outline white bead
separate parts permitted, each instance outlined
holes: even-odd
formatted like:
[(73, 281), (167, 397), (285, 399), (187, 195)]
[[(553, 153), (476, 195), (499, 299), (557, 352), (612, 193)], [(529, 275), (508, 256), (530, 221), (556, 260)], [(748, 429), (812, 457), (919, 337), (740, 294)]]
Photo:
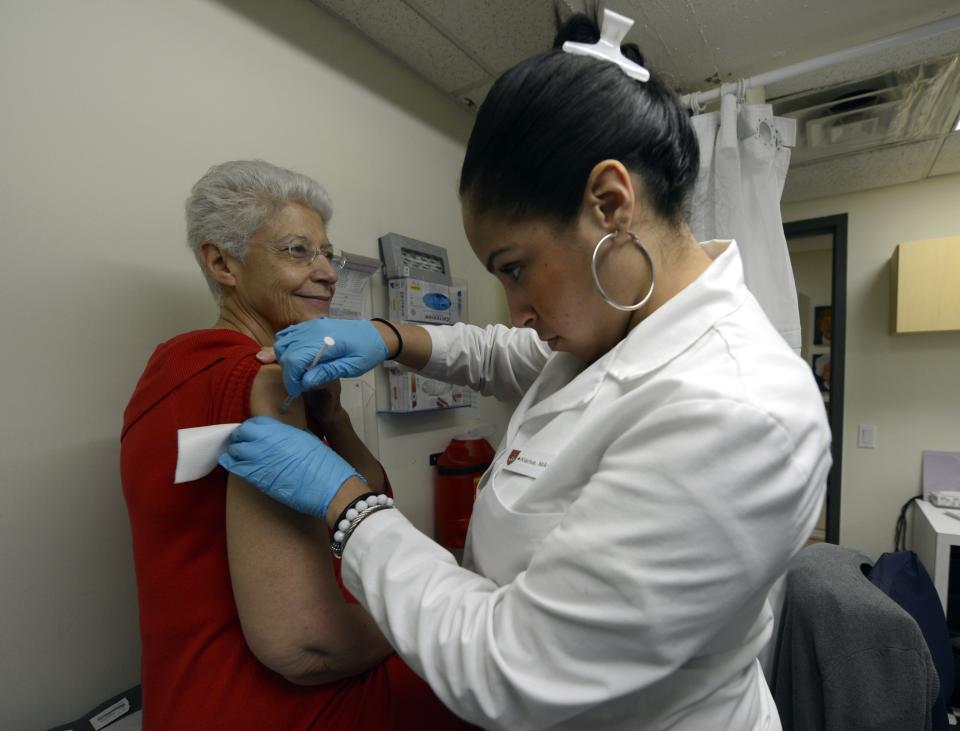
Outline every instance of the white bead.
[(389, 498), (389, 496), (386, 501), (386, 503), (388, 507), (392, 507), (394, 504), (394, 502), (393, 498)]
[(344, 539), (345, 535), (343, 531), (338, 530), (334, 534), (333, 538), (336, 543), (342, 543)]
[(367, 503), (363, 500), (359, 500), (355, 505), (356, 510), (361, 512), (367, 509)]
[(356, 519), (359, 514), (357, 510), (353, 508), (349, 508), (345, 516), (347, 520), (352, 521)]
[(343, 519), (338, 525), (338, 527), (340, 531), (345, 531), (349, 528), (351, 524), (349, 520)]
[(377, 496), (376, 500), (379, 505), (383, 505), (386, 504), (387, 500), (388, 499), (386, 495), (382, 494), (381, 494)]

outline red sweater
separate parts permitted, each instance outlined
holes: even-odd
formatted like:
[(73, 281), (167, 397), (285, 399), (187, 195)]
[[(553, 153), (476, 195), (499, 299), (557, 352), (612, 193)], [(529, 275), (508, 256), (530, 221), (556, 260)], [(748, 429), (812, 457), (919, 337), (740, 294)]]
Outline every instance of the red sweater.
[[(183, 334), (159, 346), (150, 360), (125, 411), (121, 443), (121, 476), (131, 524), (139, 598), (145, 731), (240, 729), (421, 730), (470, 728), (444, 708), (429, 689), (395, 654), (365, 674), (327, 684), (307, 687), (294, 685), (260, 663), (245, 644), (232, 592), (226, 546), (225, 513), (227, 474), (221, 467), (202, 479), (179, 485), (173, 483), (179, 428), (243, 421), (250, 416), (249, 394), (260, 365), (254, 356), (260, 347), (247, 336), (228, 330), (204, 330)], [(331, 557), (339, 584), (340, 564)], [(346, 601), (356, 601), (343, 589)]]

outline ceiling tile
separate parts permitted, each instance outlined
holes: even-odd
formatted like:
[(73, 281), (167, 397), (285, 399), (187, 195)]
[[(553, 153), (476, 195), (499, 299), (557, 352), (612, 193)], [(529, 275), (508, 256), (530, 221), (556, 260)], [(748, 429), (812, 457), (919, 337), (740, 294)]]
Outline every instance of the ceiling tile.
[(842, 194), (920, 180), (926, 176), (930, 160), (940, 142), (936, 139), (912, 144), (869, 150), (857, 154), (825, 160), (815, 163), (789, 168), (782, 198), (783, 202), (794, 202), (808, 199)]
[(960, 173), (960, 132), (952, 132), (944, 141), (943, 145), (930, 173), (931, 176), (955, 173)]
[[(642, 48), (652, 69), (678, 90), (707, 90), (722, 82), (752, 76), (957, 15), (960, 10), (957, 0), (852, 0), (841, 2), (834, 0), (688, 0), (605, 0), (604, 5), (637, 21), (626, 38)], [(497, 75), (520, 60), (548, 49), (554, 34), (553, 0), (312, 0), (317, 6), (333, 12), (469, 108), (482, 102)], [(922, 179), (926, 174), (960, 173), (960, 133), (947, 137), (937, 158), (940, 139), (880, 148), (808, 164), (795, 163), (786, 179), (785, 202), (845, 193)], [(866, 78), (955, 52), (960, 48), (960, 31), (954, 31), (766, 86), (768, 99)], [(557, 0), (565, 13), (589, 3), (585, 0)]]
[(407, 0), (407, 2), (456, 41), (494, 76), (522, 60), (550, 49), (555, 32), (553, 0), (460, 0)]
[(488, 76), (484, 70), (411, 7), (400, 0), (379, 0), (369, 3), (350, 0), (312, 0), (313, 3), (337, 15), (384, 48), (401, 59), (443, 90), (449, 92), (474, 84)]
[(636, 20), (636, 24), (627, 37), (641, 46), (652, 68), (683, 92), (713, 88), (720, 81), (732, 81), (820, 56), (954, 15), (960, 11), (956, 0), (865, 0), (838, 2), (834, 0), (807, 0), (801, 3), (794, 0), (686, 0), (682, 2), (652, 2), (648, 0), (609, 0), (605, 5)]

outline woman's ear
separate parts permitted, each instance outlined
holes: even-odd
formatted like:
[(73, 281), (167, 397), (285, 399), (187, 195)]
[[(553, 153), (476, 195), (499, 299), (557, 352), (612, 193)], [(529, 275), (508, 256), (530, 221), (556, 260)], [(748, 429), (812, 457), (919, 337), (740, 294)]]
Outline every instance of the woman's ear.
[(626, 230), (633, 224), (636, 204), (634, 182), (629, 172), (622, 163), (616, 160), (605, 160), (596, 164), (588, 177), (584, 192), (584, 209), (593, 222), (605, 231)]
[(200, 259), (204, 267), (211, 277), (222, 286), (235, 287), (237, 283), (235, 274), (231, 270), (232, 261), (228, 261), (226, 257), (218, 245), (210, 241), (203, 241), (200, 247)]

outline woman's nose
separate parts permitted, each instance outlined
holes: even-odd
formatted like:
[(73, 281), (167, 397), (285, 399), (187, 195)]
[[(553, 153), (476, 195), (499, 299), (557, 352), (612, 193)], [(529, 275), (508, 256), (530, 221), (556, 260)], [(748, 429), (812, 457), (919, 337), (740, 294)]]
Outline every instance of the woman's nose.
[(518, 301), (514, 299), (508, 302), (511, 319), (512, 324), (516, 327), (528, 327), (533, 328), (536, 324), (536, 313), (527, 303)]
[(311, 267), (310, 278), (315, 281), (327, 282), (334, 285), (338, 280), (338, 270), (326, 256), (319, 256)]

